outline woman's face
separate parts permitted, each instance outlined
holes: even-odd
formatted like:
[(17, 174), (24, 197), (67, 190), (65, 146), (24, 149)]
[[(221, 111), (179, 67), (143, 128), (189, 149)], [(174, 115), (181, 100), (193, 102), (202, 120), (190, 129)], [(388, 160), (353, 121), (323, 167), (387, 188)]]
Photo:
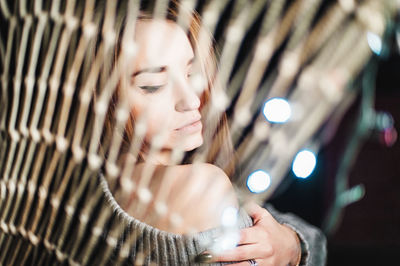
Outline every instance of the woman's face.
[(198, 147), (203, 143), (201, 115), (199, 110), (200, 106), (200, 99), (190, 84), (189, 78), (193, 71), (192, 64), (194, 57), (193, 49), (184, 31), (175, 22), (151, 19), (153, 20), (139, 20), (136, 25), (135, 34), (135, 40), (138, 49), (136, 58), (129, 70), (131, 74), (129, 84), (128, 96), (135, 121), (144, 114), (146, 119), (147, 131), (145, 138), (145, 143), (150, 143), (153, 137), (163, 132), (165, 137), (163, 149), (168, 150), (178, 147), (182, 150), (189, 151)]

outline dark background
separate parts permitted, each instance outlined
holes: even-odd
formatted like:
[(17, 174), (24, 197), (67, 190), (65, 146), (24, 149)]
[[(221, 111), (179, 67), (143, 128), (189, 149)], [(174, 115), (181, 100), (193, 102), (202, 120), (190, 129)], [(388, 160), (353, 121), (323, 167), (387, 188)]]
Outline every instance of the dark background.
[[(365, 188), (365, 194), (362, 199), (349, 205), (343, 209), (343, 216), (337, 223), (337, 228), (329, 233), (325, 231), (328, 242), (327, 266), (384, 265), (400, 265), (400, 198), (400, 139), (392, 146), (388, 147), (379, 141), (379, 135), (367, 134), (366, 138), (361, 142), (361, 147), (354, 159), (354, 163), (350, 169), (348, 177), (349, 188), (362, 184)], [(290, 171), (270, 201), (277, 209), (283, 212), (293, 212), (311, 224), (321, 228), (334, 201), (334, 193), (337, 170), (344, 154), (349, 145), (349, 139), (354, 131), (360, 109), (360, 103), (363, 97), (360, 91), (357, 100), (347, 111), (341, 121), (333, 138), (319, 151), (316, 168), (311, 176), (306, 179), (298, 179)], [(375, 83), (375, 94), (374, 107), (377, 112), (381, 111), (390, 113), (393, 118), (396, 131), (400, 135), (400, 15), (398, 13), (384, 40), (385, 53), (374, 59), (377, 63), (378, 68)], [(251, 49), (261, 21), (256, 21), (250, 29), (240, 50), (235, 65), (235, 71), (244, 61), (245, 56)], [(317, 18), (336, 0), (327, 0), (322, 2)], [(216, 39), (218, 44), (220, 32), (224, 32), (224, 18), (217, 29)], [(397, 30), (398, 37), (397, 41), (395, 35)], [(265, 76), (269, 74), (267, 69)], [(359, 91), (363, 89), (358, 87)]]
[[(361, 148), (354, 158), (354, 163), (351, 167), (348, 177), (348, 183), (350, 188), (360, 184), (364, 185), (366, 193), (362, 199), (343, 208), (343, 216), (337, 223), (337, 228), (329, 233), (325, 231), (328, 241), (328, 255), (327, 266), (384, 265), (400, 265), (400, 229), (400, 140), (390, 147), (386, 146), (379, 141), (379, 135), (370, 134), (361, 143)], [(329, 210), (334, 201), (334, 193), (337, 171), (340, 161), (349, 145), (349, 139), (354, 131), (360, 109), (360, 105), (363, 95), (359, 92), (358, 98), (348, 110), (342, 119), (333, 138), (319, 151), (317, 165), (312, 175), (306, 179), (297, 179), (290, 171), (270, 201), (279, 211), (295, 213), (311, 224), (321, 228)], [(400, 135), (400, 15), (397, 14), (395, 21), (387, 31), (386, 39), (384, 40), (385, 52), (374, 59), (378, 65), (377, 75), (375, 81), (375, 110), (388, 112), (393, 116), (395, 128)], [(266, 11), (266, 6), (261, 14), (248, 31), (237, 56), (231, 78), (235, 76), (241, 65), (246, 65), (246, 56), (253, 48), (262, 18)], [(217, 50), (223, 47), (224, 34), (235, 0), (231, 0), (220, 19), (215, 35)], [(338, 0), (323, 0), (317, 13), (316, 20), (325, 13), (328, 8)], [(285, 46), (285, 42), (272, 60), (271, 67), (265, 71), (265, 78), (276, 68), (277, 59)], [(196, 8), (201, 14), (203, 4), (199, 4)], [(287, 1), (286, 12), (288, 7), (293, 1)], [(399, 36), (397, 42), (395, 36), (396, 29)], [(228, 116), (233, 110), (227, 109)], [(363, 90), (358, 85), (358, 91)]]
[[(344, 210), (342, 218), (338, 223), (337, 229), (327, 236), (328, 240), (328, 266), (339, 265), (400, 265), (399, 253), (400, 249), (400, 143), (399, 139), (391, 148), (383, 145), (376, 136), (369, 136), (363, 143), (361, 149), (356, 157), (348, 178), (349, 188), (362, 183), (365, 187), (366, 195), (360, 200), (347, 206)], [(317, 166), (313, 174), (305, 180), (298, 179), (290, 172), (286, 178), (283, 185), (287, 189), (272, 198), (272, 202), (278, 210), (295, 213), (310, 223), (321, 228), (327, 212), (333, 201), (335, 177), (339, 163), (347, 146), (347, 141), (354, 127), (356, 114), (359, 110), (359, 99), (351, 107), (343, 118), (333, 139), (319, 152)], [(388, 57), (379, 59), (378, 72), (376, 81), (375, 100), (375, 110), (380, 111), (387, 111), (394, 117), (396, 131), (400, 133), (400, 62), (399, 49), (392, 38), (392, 47)]]

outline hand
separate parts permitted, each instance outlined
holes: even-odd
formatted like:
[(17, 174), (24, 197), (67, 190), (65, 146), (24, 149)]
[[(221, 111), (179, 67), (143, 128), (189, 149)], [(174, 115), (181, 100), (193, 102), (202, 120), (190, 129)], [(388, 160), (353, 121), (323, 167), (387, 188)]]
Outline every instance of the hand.
[(247, 207), (248, 212), (253, 220), (253, 226), (241, 230), (241, 238), (238, 246), (234, 249), (226, 252), (213, 258), (213, 261), (242, 261), (234, 265), (250, 265), (248, 260), (252, 259), (256, 261), (258, 265), (270, 265), (279, 266), (298, 265), (300, 259), (301, 249), (299, 240), (296, 233), (290, 228), (284, 225), (279, 224), (266, 209), (262, 208), (254, 203), (250, 203)]

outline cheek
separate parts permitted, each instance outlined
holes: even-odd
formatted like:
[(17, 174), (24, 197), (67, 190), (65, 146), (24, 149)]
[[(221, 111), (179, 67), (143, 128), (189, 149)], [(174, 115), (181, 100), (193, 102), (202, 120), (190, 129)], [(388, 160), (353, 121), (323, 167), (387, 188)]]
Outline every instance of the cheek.
[(164, 130), (170, 129), (169, 127), (173, 113), (170, 107), (165, 100), (161, 101), (158, 99), (146, 99), (146, 95), (145, 97), (135, 97), (135, 99), (131, 101), (131, 106), (132, 113), (136, 121), (143, 115), (146, 117), (146, 125), (147, 129), (146, 134), (146, 140), (149, 141), (156, 135), (160, 133)]

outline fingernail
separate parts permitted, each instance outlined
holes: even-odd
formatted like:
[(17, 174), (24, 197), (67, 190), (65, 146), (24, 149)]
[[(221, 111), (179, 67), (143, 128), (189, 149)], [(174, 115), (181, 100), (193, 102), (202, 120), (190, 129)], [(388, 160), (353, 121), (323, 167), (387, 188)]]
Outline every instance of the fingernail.
[(209, 253), (204, 253), (197, 255), (195, 258), (195, 262), (198, 263), (207, 263), (211, 262), (212, 258), (213, 258), (211, 254)]

